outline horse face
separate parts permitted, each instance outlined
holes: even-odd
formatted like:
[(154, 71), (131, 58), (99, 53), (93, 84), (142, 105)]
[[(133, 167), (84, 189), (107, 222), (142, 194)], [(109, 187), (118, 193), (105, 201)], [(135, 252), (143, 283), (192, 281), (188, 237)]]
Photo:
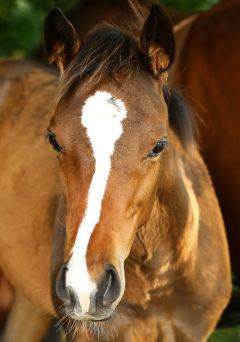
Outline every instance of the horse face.
[[(161, 154), (167, 143), (167, 109), (163, 98), (161, 76), (157, 81), (152, 76), (164, 68), (168, 67), (169, 59), (162, 49), (160, 57), (152, 51), (153, 59), (146, 58), (138, 72), (133, 72), (129, 77), (105, 75), (104, 79), (96, 83), (88, 76), (69, 96), (61, 98), (49, 128), (49, 140), (58, 153), (67, 205), (65, 261), (58, 275), (56, 288), (58, 296), (64, 302), (67, 313), (74, 319), (85, 320), (102, 320), (108, 318), (113, 312), (123, 295), (125, 286), (124, 269), (124, 262), (130, 252), (137, 228), (144, 224), (150, 215), (157, 189), (156, 185), (161, 167)], [(145, 22), (142, 35), (142, 51), (152, 49), (148, 39), (151, 29)], [(155, 20), (156, 12), (151, 19)]]
[(81, 309), (73, 316), (82, 317), (90, 313), (95, 315), (101, 306), (106, 314), (106, 308), (112, 311), (120, 300), (124, 291), (125, 284), (124, 277), (124, 262), (130, 251), (137, 228), (145, 223), (150, 213), (156, 192), (156, 184), (161, 164), (161, 155), (167, 141), (167, 114), (166, 105), (162, 97), (157, 94), (158, 89), (149, 75), (140, 75), (128, 81), (127, 89), (122, 88), (110, 81), (100, 89), (87, 92), (79, 90), (68, 100), (71, 104), (63, 102), (59, 104), (49, 129), (55, 137), (54, 145), (59, 151), (59, 159), (67, 202), (67, 237), (65, 255), (66, 261), (60, 280), (68, 290), (69, 294)]

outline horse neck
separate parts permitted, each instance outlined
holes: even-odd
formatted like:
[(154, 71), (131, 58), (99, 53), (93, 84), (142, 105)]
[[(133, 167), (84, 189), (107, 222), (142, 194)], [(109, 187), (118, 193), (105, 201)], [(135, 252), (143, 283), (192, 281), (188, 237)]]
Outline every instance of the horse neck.
[(138, 268), (139, 279), (134, 281), (144, 282), (148, 291), (154, 289), (159, 286), (159, 280), (165, 274), (169, 278), (166, 281), (177, 274), (187, 274), (189, 277), (193, 272), (196, 256), (196, 243), (197, 239), (199, 215), (197, 201), (192, 186), (192, 181), (188, 171), (187, 161), (185, 159), (186, 151), (181, 154), (177, 149), (171, 149), (162, 162), (165, 166), (162, 171), (159, 177), (159, 184), (157, 193), (153, 204), (151, 213), (146, 223), (138, 229), (131, 251), (130, 255), (126, 263), (126, 272), (133, 272), (133, 267)]

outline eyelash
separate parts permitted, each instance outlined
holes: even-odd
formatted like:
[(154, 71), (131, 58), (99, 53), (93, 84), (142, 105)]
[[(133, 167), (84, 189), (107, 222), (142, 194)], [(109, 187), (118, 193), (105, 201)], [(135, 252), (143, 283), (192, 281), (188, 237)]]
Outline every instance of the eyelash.
[(150, 158), (154, 158), (160, 155), (160, 154), (166, 147), (168, 143), (168, 141), (166, 137), (162, 138), (161, 140), (157, 141), (153, 149), (148, 153), (148, 157)]
[(60, 153), (65, 153), (64, 149), (59, 145), (54, 134), (53, 133), (48, 131), (47, 134), (47, 138), (49, 142), (56, 151)]

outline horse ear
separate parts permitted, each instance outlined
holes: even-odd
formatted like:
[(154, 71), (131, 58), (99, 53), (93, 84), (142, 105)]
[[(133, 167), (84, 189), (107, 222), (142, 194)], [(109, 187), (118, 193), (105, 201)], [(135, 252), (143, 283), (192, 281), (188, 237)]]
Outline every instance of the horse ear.
[(156, 77), (160, 72), (164, 72), (169, 68), (173, 61), (175, 50), (175, 45), (172, 24), (168, 16), (161, 6), (154, 4), (152, 7), (148, 17), (143, 26), (140, 38), (141, 49), (143, 53), (145, 61), (150, 72)]
[(56, 8), (50, 10), (45, 20), (44, 27), (44, 31), (45, 45), (48, 57), (49, 62), (56, 64), (61, 71), (65, 69), (79, 50), (80, 44), (77, 34), (73, 26), (67, 19), (63, 14), (61, 10)]

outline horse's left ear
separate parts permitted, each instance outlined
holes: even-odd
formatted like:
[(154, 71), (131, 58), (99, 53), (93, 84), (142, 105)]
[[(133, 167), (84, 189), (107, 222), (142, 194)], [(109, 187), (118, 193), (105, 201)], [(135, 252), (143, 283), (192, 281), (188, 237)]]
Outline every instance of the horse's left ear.
[(156, 77), (160, 73), (165, 71), (169, 68), (173, 61), (175, 50), (175, 46), (173, 28), (170, 19), (166, 13), (160, 5), (154, 4), (152, 7), (148, 17), (143, 26), (140, 39), (141, 49), (143, 53), (145, 62), (146, 62), (150, 72)]
[(44, 32), (45, 44), (49, 62), (56, 64), (61, 71), (62, 71), (66, 68), (77, 53), (79, 49), (80, 45), (79, 39), (77, 34), (73, 26), (67, 19), (63, 14), (61, 10), (57, 8), (53, 8), (53, 9), (49, 11), (44, 24)]

